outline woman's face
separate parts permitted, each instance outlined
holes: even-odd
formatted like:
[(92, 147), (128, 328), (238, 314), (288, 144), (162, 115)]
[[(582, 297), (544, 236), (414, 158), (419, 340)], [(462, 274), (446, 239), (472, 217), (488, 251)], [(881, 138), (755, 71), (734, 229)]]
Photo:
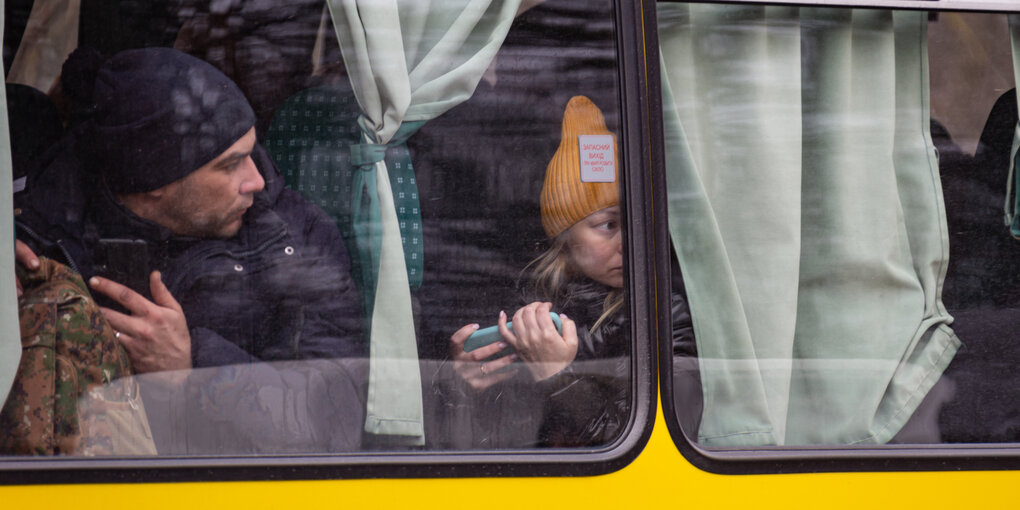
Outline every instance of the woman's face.
[(620, 227), (620, 211), (617, 205), (593, 213), (569, 228), (567, 244), (572, 267), (591, 279), (613, 288), (623, 288), (623, 278), (622, 242)]

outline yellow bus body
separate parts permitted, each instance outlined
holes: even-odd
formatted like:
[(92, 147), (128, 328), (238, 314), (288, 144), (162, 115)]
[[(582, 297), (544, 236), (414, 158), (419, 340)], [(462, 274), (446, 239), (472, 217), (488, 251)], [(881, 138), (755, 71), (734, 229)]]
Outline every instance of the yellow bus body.
[(601, 476), (569, 477), (377, 479), (309, 481), (209, 482), (53, 485), (0, 487), (0, 500), (5, 508), (61, 508), (90, 507), (110, 509), (249, 508), (393, 508), (439, 509), (604, 508), (751, 508), (764, 509), (819, 508), (1016, 508), (1020, 473), (1013, 471), (959, 471), (953, 470), (930, 472), (842, 472), (754, 475), (728, 475), (708, 473), (694, 466), (681, 455), (667, 431), (660, 408), (651, 438), (638, 457), (622, 470)]
[[(650, 438), (632, 462), (613, 472), (596, 476), (580, 476), (464, 477), (445, 476), (445, 467), (457, 458), (457, 451), (431, 454), (445, 462), (436, 466), (434, 477), (315, 480), (194, 481), (157, 483), (89, 483), (48, 485), (42, 475), (36, 485), (0, 485), (0, 509), (77, 508), (129, 509), (234, 508), (352, 508), (467, 509), (478, 510), (546, 508), (616, 509), (666, 507), (706, 509), (737, 508), (771, 509), (814, 508), (883, 509), (888, 508), (1019, 508), (1020, 470), (979, 471), (949, 455), (953, 447), (930, 445), (911, 450), (931, 459), (943, 459), (938, 471), (910, 470), (908, 463), (897, 463), (884, 472), (880, 460), (867, 465), (868, 471), (758, 474), (717, 474), (699, 468), (681, 453), (667, 427), (661, 402), (656, 398), (658, 406)], [(268, 468), (265, 476), (280, 476), (283, 467)], [(255, 479), (259, 467), (245, 467)], [(827, 451), (813, 451), (824, 459)], [(837, 461), (831, 469), (841, 469)]]

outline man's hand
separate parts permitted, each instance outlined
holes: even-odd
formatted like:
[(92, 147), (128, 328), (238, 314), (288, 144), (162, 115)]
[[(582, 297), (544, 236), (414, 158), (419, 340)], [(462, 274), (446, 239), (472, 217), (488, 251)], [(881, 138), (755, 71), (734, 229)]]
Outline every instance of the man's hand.
[(476, 391), (480, 391), (514, 376), (518, 367), (510, 365), (517, 359), (517, 354), (511, 354), (486, 362), (485, 360), (505, 349), (507, 344), (500, 342), (496, 342), (469, 352), (464, 352), (464, 344), (468, 337), (480, 328), (478, 324), (472, 324), (463, 327), (451, 336), (451, 355), (455, 372), (471, 387)]
[(118, 333), (117, 338), (127, 351), (135, 373), (141, 373), (192, 368), (190, 334), (182, 308), (163, 283), (159, 271), (150, 273), (150, 289), (154, 302), (149, 300), (127, 287), (111, 280), (94, 276), (89, 282), (92, 288), (117, 302), (132, 314), (128, 315), (107, 308), (101, 308), (102, 313)]
[[(40, 265), (40, 261), (33, 251), (26, 244), (19, 240), (15, 240), (16, 262), (22, 265), (31, 271), (35, 271), (39, 269)], [(16, 279), (17, 285), (17, 294), (20, 298), (23, 292), (23, 289), (20, 280)]]

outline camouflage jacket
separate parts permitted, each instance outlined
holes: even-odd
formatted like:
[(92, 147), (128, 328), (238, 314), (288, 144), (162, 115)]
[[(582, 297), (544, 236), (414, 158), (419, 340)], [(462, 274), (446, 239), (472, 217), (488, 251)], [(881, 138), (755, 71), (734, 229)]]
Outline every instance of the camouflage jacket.
[[(81, 277), (63, 264), (43, 258), (40, 270), (30, 273), (18, 267), (18, 277), (25, 291), (19, 302), (19, 317), (22, 345), (22, 355), (16, 378), (0, 415), (0, 453), (45, 455), (54, 454), (100, 455), (118, 453), (151, 453), (151, 439), (137, 393), (137, 384), (130, 378), (123, 380), (128, 383), (113, 384), (117, 379), (132, 374), (129, 358), (89, 293)], [(125, 452), (116, 445), (124, 440), (117, 435), (124, 433), (140, 435), (141, 443), (149, 445), (138, 450)], [(131, 423), (125, 430), (124, 416)]]

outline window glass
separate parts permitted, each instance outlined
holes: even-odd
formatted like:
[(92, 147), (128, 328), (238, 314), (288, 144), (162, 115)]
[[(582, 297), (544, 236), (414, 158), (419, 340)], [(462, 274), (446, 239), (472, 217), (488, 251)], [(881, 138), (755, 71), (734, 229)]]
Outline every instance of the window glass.
[(1018, 441), (1015, 364), (1020, 353), (1014, 342), (1018, 306), (1014, 252), (1020, 247), (1011, 229), (1016, 188), (1012, 162), (1017, 113), (1010, 28), (1006, 15), (782, 6), (659, 3), (658, 30), (661, 53), (670, 232), (692, 317), (695, 348), (674, 340), (672, 404), (684, 433), (704, 447), (971, 443), (1005, 443)]
[[(623, 245), (626, 232), (620, 195), (625, 151), (614, 10), (611, 1), (481, 2), (398, 2), (396, 11), (381, 10), (376, 2), (148, 2), (88, 3), (69, 11), (61, 1), (6, 2), (4, 57), (18, 237), (22, 360), (0, 419), (2, 455), (187, 456), (430, 450), (479, 450), (606, 446), (619, 439), (632, 417), (632, 343)], [(38, 271), (28, 265), (27, 250), (45, 258)]]

